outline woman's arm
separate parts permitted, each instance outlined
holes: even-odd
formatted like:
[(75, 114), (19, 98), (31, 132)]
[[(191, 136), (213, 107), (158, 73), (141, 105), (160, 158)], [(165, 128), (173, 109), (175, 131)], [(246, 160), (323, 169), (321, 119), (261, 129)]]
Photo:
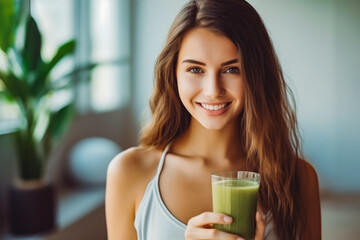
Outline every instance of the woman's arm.
[(321, 240), (321, 214), (320, 201), (319, 186), (317, 174), (315, 170), (312, 165), (307, 162), (302, 160), (300, 174), (301, 196), (302, 194), (305, 208), (305, 226), (304, 239), (313, 240)]
[(131, 156), (125, 152), (120, 154), (113, 159), (108, 168), (106, 190), (106, 200), (105, 204), (106, 208), (106, 217), (108, 240), (116, 240), (120, 239), (135, 240), (137, 239), (136, 231), (134, 227), (135, 209), (135, 200), (136, 194), (134, 184), (132, 184), (135, 180), (131, 165)]

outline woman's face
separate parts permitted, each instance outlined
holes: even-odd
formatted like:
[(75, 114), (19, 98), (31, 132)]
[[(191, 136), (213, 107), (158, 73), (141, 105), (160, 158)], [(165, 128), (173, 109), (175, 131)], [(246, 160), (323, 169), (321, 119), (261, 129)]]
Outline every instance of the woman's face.
[(240, 67), (240, 60), (237, 49), (230, 39), (222, 35), (216, 34), (204, 28), (195, 28), (186, 33), (183, 39), (179, 52), (176, 72), (178, 89), (181, 100), (185, 107), (194, 119), (207, 129), (218, 130), (222, 129), (227, 126), (235, 126), (237, 118), (243, 109), (244, 105), (244, 86), (243, 88), (244, 77)]

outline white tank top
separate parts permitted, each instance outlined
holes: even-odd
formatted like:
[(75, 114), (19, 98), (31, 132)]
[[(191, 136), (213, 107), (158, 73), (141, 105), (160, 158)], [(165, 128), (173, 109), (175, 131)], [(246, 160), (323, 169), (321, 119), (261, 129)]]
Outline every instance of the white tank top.
[[(150, 181), (136, 213), (134, 224), (137, 234), (137, 240), (185, 240), (185, 235), (186, 225), (171, 214), (164, 203), (161, 197), (159, 187), (159, 179), (170, 144), (164, 150), (161, 157), (155, 177)], [(273, 222), (271, 213), (267, 213), (266, 216), (265, 240), (277, 240), (273, 230)]]

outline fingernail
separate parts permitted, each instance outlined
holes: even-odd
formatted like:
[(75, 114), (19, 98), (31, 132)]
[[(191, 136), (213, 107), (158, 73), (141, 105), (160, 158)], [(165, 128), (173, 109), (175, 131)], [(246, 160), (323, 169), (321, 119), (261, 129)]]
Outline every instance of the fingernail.
[(230, 223), (231, 223), (232, 219), (231, 217), (227, 216), (225, 216), (224, 219), (225, 222)]
[(239, 238), (241, 237), (237, 238), (237, 240), (244, 240), (244, 238)]

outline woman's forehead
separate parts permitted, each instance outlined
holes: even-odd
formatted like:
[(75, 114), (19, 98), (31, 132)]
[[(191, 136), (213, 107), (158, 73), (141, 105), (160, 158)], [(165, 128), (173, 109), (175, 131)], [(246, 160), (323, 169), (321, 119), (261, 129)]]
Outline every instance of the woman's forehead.
[(204, 62), (221, 62), (228, 61), (233, 59), (237, 59), (240, 61), (238, 54), (238, 50), (232, 41), (227, 37), (223, 35), (215, 33), (207, 29), (203, 28), (195, 28), (190, 30), (185, 34), (181, 43), (179, 54), (179, 60), (181, 61), (185, 59), (192, 59)]

